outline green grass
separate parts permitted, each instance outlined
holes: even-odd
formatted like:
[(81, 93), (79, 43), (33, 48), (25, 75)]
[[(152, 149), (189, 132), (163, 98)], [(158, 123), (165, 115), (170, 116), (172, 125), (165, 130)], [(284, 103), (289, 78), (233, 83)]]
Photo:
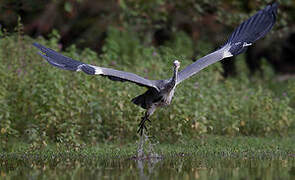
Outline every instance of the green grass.
[[(161, 144), (154, 145), (154, 151), (165, 158), (176, 157), (207, 158), (215, 158), (219, 159), (228, 158), (247, 158), (262, 159), (267, 158), (272, 159), (281, 158), (279, 159), (295, 158), (295, 140), (294, 136), (286, 137), (282, 138), (278, 137), (267, 137), (263, 138), (253, 137), (234, 137), (236, 138), (220, 136), (205, 136), (195, 139), (184, 139), (173, 144), (159, 143)], [(100, 161), (111, 160), (115, 159), (122, 160), (130, 158), (136, 155), (137, 148), (137, 144), (129, 143), (121, 145), (118, 143), (106, 144), (88, 145), (77, 147), (73, 147), (62, 145), (51, 144), (40, 147), (35, 147), (30, 144), (15, 142), (9, 144), (6, 148), (2, 147), (0, 152), (1, 160), (6, 161), (10, 160), (14, 161), (39, 160), (42, 162), (54, 161), (58, 159), (61, 161), (69, 159), (74, 161), (77, 160), (82, 161), (90, 159)]]

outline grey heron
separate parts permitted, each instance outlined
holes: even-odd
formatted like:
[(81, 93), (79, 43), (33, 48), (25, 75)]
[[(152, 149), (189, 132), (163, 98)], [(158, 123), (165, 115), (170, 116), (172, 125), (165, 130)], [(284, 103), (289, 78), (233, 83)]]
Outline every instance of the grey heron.
[(171, 103), (174, 92), (177, 85), (186, 79), (194, 75), (206, 67), (225, 58), (235, 56), (243, 52), (253, 43), (267, 34), (273, 26), (276, 20), (277, 9), (278, 5), (277, 2), (267, 6), (239, 25), (230, 36), (224, 45), (217, 50), (199, 59), (195, 62), (189, 65), (181, 71), (179, 72), (180, 63), (177, 59), (173, 63), (174, 69), (173, 76), (170, 78), (162, 80), (150, 80), (129, 72), (120, 71), (114, 69), (96, 66), (88, 64), (72, 59), (43, 46), (37, 43), (32, 44), (39, 49), (43, 53), (38, 53), (52, 65), (65, 70), (76, 71), (81, 71), (89, 75), (99, 75), (108, 77), (110, 80), (123, 82), (127, 81), (147, 88), (146, 92), (130, 100), (135, 104), (146, 110), (144, 115), (142, 118), (137, 132), (142, 135), (144, 129), (147, 129), (144, 122), (149, 121), (149, 117), (155, 112), (156, 108), (168, 105)]

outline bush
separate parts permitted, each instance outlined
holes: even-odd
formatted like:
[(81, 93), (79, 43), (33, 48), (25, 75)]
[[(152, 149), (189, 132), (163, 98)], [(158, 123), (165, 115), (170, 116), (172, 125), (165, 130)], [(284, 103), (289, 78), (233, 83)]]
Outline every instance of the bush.
[[(144, 92), (144, 88), (128, 83), (120, 83), (96, 76), (88, 76), (83, 73), (75, 73), (58, 69), (49, 65), (46, 61), (36, 54), (38, 50), (32, 47), (32, 43), (36, 41), (48, 47), (58, 50), (58, 35), (55, 31), (49, 41), (41, 38), (35, 40), (17, 33), (4, 36), (0, 42), (0, 100), (0, 118), (1, 140), (3, 144), (11, 138), (15, 138), (38, 144), (44, 144), (51, 142), (74, 144), (93, 143), (117, 140), (126, 141), (136, 138), (137, 125), (144, 111), (130, 102), (132, 98)], [(285, 89), (288, 95), (279, 95), (268, 86), (273, 80), (270, 74), (266, 80), (249, 81), (245, 73), (236, 79), (224, 79), (221, 75), (222, 69), (219, 62), (207, 68), (197, 75), (179, 85), (172, 103), (169, 107), (157, 110), (151, 118), (150, 134), (156, 135), (159, 140), (168, 140), (172, 141), (183, 136), (193, 137), (205, 134), (245, 135), (265, 136), (271, 134), (284, 135), (291, 131), (295, 118), (294, 108), (295, 86), (294, 80), (286, 81), (279, 89)], [(63, 54), (84, 62), (133, 72), (152, 79), (169, 78), (172, 74), (172, 63), (174, 59), (180, 59), (182, 68), (191, 63), (185, 54), (181, 54), (182, 50), (173, 50), (167, 46), (156, 49), (152, 47), (145, 47), (133, 33), (111, 29), (103, 50), (104, 54), (99, 57), (92, 51), (88, 49), (81, 51), (72, 46)], [(175, 49), (181, 49), (184, 43), (192, 47), (192, 42), (185, 43), (177, 38), (172, 44)], [(211, 50), (201, 48), (200, 53), (204, 55)], [(242, 62), (242, 56), (238, 61)], [(187, 50), (193, 48), (188, 46)]]

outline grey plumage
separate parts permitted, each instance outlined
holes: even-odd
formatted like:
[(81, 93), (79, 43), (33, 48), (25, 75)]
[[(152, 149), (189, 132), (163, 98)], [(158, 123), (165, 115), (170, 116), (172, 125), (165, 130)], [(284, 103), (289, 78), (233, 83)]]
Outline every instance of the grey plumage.
[(140, 123), (138, 132), (142, 133), (144, 129), (146, 129), (145, 123), (158, 107), (168, 105), (171, 103), (175, 88), (177, 84), (197, 73), (201, 70), (210, 65), (225, 58), (237, 55), (243, 52), (253, 43), (267, 34), (273, 26), (276, 20), (276, 16), (278, 4), (274, 3), (261, 10), (237, 27), (228, 39), (226, 43), (219, 49), (205, 56), (188, 66), (178, 73), (178, 71), (180, 64), (176, 59), (174, 62), (174, 72), (172, 78), (163, 80), (150, 80), (129, 72), (119, 71), (114, 69), (101, 67), (83, 63), (62, 55), (37, 43), (32, 44), (36, 47), (41, 50), (40, 55), (44, 58), (52, 65), (65, 70), (78, 71), (82, 71), (90, 75), (99, 75), (108, 77), (110, 80), (123, 82), (127, 81), (148, 88), (146, 92), (132, 99), (133, 103), (147, 110)]
[(209, 65), (228, 57), (234, 56), (246, 51), (247, 47), (253, 43), (267, 34), (271, 29), (276, 21), (276, 17), (278, 5), (277, 3), (272, 3), (274, 4), (268, 6), (262, 10), (258, 11), (257, 13), (241, 24), (236, 28), (227, 41), (224, 46), (218, 50), (197, 60), (196, 62), (188, 66), (183, 70), (179, 74), (179, 83), (182, 81), (195, 74)]
[(158, 88), (153, 81), (144, 78), (132, 73), (120, 71), (109, 68), (105, 68), (94, 66), (77, 61), (65, 56), (64, 56), (49, 48), (47, 48), (37, 43), (32, 44), (43, 52), (38, 54), (40, 55), (45, 59), (52, 65), (65, 70), (76, 71), (82, 71), (86, 73), (86, 74), (93, 75), (98, 74), (103, 76), (107, 76), (110, 79), (116, 81), (129, 81), (137, 84), (141, 86), (144, 86), (150, 88), (154, 88), (158, 91)]

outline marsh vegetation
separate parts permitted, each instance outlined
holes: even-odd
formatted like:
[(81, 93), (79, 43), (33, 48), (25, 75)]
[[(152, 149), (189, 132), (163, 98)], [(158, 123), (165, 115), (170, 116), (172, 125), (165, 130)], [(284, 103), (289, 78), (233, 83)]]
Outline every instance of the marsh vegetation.
[[(289, 78), (282, 80), (266, 60), (262, 61), (262, 73), (252, 74), (245, 64), (245, 55), (239, 55), (236, 59), (237, 76), (224, 78), (221, 62), (208, 67), (192, 78), (180, 84), (169, 108), (161, 108), (154, 114), (148, 127), (149, 139), (158, 158), (139, 161), (134, 157), (137, 153), (138, 136), (136, 133), (140, 119), (144, 112), (129, 100), (143, 92), (144, 88), (131, 84), (113, 82), (105, 78), (60, 70), (51, 66), (37, 55), (32, 43), (37, 42), (78, 60), (88, 63), (136, 73), (151, 79), (164, 79), (170, 77), (172, 73), (171, 65), (174, 59), (181, 61), (181, 68), (193, 62), (191, 56), (197, 59), (211, 52), (215, 47), (209, 35), (199, 39), (197, 44), (188, 33), (180, 30), (172, 31), (172, 38), (159, 46), (151, 46), (151, 37), (138, 32), (135, 20), (143, 17), (136, 11), (145, 11), (150, 12), (148, 8), (129, 11), (132, 4), (125, 11), (122, 28), (110, 25), (105, 30), (106, 35), (100, 54), (78, 43), (64, 46), (60, 43), (62, 38), (58, 31), (54, 30), (42, 37), (31, 37), (26, 34), (20, 18), (13, 32), (2, 29), (0, 35), (0, 179), (28, 178), (45, 179), (57, 179), (113, 178), (119, 176), (123, 179), (149, 178), (184, 179), (255, 179), (294, 179), (295, 168), (295, 78)], [(289, 23), (292, 16), (279, 19), (279, 24)], [(154, 23), (138, 21), (141, 28)], [(241, 16), (228, 23), (234, 24)], [(149, 148), (145, 148), (147, 154), (151, 153)]]

